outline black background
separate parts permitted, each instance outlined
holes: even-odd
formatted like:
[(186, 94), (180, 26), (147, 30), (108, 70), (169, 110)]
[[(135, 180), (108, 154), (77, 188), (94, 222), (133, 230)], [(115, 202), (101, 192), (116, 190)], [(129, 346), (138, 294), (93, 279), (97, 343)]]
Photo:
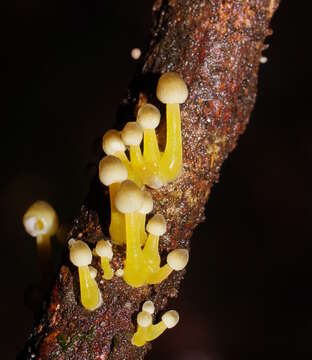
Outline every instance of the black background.
[[(285, 0), (272, 23), (274, 35), (267, 40), (271, 47), (264, 53), (269, 63), (261, 65), (258, 100), (249, 125), (238, 146), (223, 166), (220, 181), (214, 188), (206, 210), (207, 220), (195, 231), (189, 268), (178, 299), (171, 304), (182, 315), (180, 324), (156, 341), (148, 359), (201, 360), (311, 358), (312, 299), (311, 282), (311, 159), (312, 155), (309, 75), (311, 71), (309, 54), (310, 36), (308, 9), (302, 8), (303, 3)], [(64, 222), (77, 215), (96, 169), (95, 161), (100, 151), (99, 140), (104, 132), (114, 124), (116, 110), (126, 91), (137, 65), (130, 55), (132, 47), (145, 47), (151, 20), (151, 0), (113, 1), (105, 0), (87, 1), (15, 0), (3, 14), (1, 51), (4, 60), (2, 82), (4, 91), (3, 98), (8, 105), (8, 114), (2, 115), (1, 126), (0, 234), (1, 256), (1, 359), (15, 359), (33, 325), (33, 314), (24, 304), (24, 292), (30, 285), (39, 281), (35, 241), (25, 235), (21, 221), (24, 211), (35, 199), (45, 199), (55, 207)], [(57, 255), (62, 245), (55, 242), (54, 249)]]

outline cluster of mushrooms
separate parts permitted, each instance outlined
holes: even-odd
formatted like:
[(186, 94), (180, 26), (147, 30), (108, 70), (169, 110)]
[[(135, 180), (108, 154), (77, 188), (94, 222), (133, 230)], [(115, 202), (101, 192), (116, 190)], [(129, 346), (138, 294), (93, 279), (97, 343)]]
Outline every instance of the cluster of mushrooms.
[[(128, 122), (121, 131), (108, 130), (103, 137), (102, 146), (106, 156), (99, 162), (99, 179), (104, 185), (109, 187), (111, 219), (109, 230), (110, 240), (99, 240), (93, 250), (82, 240), (70, 239), (68, 243), (70, 261), (78, 268), (81, 303), (85, 309), (92, 311), (102, 305), (101, 292), (96, 281), (97, 271), (91, 264), (93, 256), (98, 257), (102, 271), (102, 278), (108, 282), (115, 276), (121, 277), (130, 286), (136, 288), (148, 285), (159, 284), (174, 271), (181, 271), (188, 263), (189, 254), (187, 249), (175, 249), (168, 254), (166, 264), (162, 266), (159, 251), (159, 237), (166, 233), (166, 221), (163, 215), (155, 214), (146, 222), (146, 216), (153, 211), (153, 200), (148, 188), (158, 189), (179, 176), (182, 168), (182, 142), (180, 112), (179, 104), (184, 103), (188, 95), (188, 90), (184, 81), (177, 73), (168, 72), (162, 75), (158, 82), (156, 94), (158, 99), (166, 105), (167, 140), (164, 152), (160, 152), (155, 130), (160, 123), (161, 113), (154, 105), (147, 103), (141, 106), (138, 111), (136, 121)], [(179, 320), (178, 313), (172, 310), (164, 314), (161, 321), (157, 325), (152, 324), (152, 315), (154, 311), (154, 304), (150, 301), (143, 303), (142, 311), (137, 316), (137, 331), (132, 338), (132, 345), (141, 346), (157, 337), (168, 328), (175, 326)], [(50, 236), (54, 230), (47, 225), (54, 213), (48, 205), (44, 210), (40, 201), (39, 205), (35, 203), (25, 214), (24, 223), (26, 231), (39, 239), (43, 236)], [(111, 262), (114, 256), (112, 243), (118, 246), (126, 246), (126, 255), (123, 269), (112, 269)]]

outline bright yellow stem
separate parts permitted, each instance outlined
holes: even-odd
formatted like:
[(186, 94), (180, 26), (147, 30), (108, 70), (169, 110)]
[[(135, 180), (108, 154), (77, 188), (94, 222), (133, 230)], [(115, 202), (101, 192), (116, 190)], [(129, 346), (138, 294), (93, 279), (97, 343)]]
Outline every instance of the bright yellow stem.
[(143, 251), (144, 256), (149, 268), (150, 273), (152, 274), (157, 272), (160, 268), (160, 258), (158, 249), (159, 243), (159, 236), (154, 236), (156, 235), (149, 234), (144, 248)]
[(136, 173), (129, 160), (124, 152), (118, 152), (113, 155), (119, 158), (127, 168), (128, 174), (128, 179), (131, 180), (136, 183), (136, 185), (140, 187), (140, 189), (143, 185), (143, 183), (138, 173)]
[(146, 241), (147, 235), (145, 229), (145, 225), (146, 215), (144, 214), (138, 213), (138, 224), (140, 233), (140, 237), (141, 245), (144, 245)]
[(167, 134), (166, 147), (161, 160), (160, 164), (161, 172), (167, 181), (171, 181), (177, 178), (180, 173), (182, 166), (182, 141), (181, 128), (180, 111), (179, 104), (166, 104), (167, 122)]
[(105, 257), (101, 257), (101, 265), (103, 272), (103, 279), (107, 280), (111, 280), (113, 277), (114, 273), (110, 265), (109, 259)]
[(125, 213), (126, 227), (126, 257), (124, 270), (124, 274), (123, 278), (130, 286), (134, 287), (138, 287), (142, 286), (146, 283), (147, 273), (146, 264), (141, 248), (140, 237), (140, 233), (138, 225), (138, 213)]
[(99, 305), (100, 301), (101, 301), (100, 294), (96, 281), (91, 277), (90, 272), (88, 266), (83, 266), (78, 268), (79, 273), (80, 287), (81, 302), (84, 307), (88, 310), (92, 310), (96, 309)]
[(162, 266), (158, 271), (153, 274), (149, 276), (148, 280), (148, 284), (158, 284), (165, 280), (171, 273), (173, 271), (172, 267), (171, 269), (167, 263), (166, 265)]
[(143, 154), (144, 160), (148, 163), (152, 164), (153, 166), (157, 168), (159, 167), (160, 155), (156, 133), (154, 129), (147, 129), (145, 130), (144, 131), (144, 150)]
[(147, 331), (148, 327), (145, 327), (145, 328), (138, 325), (137, 331), (134, 335), (131, 342), (132, 342), (132, 344), (138, 347), (144, 346), (146, 343)]
[(153, 324), (148, 327), (146, 333), (145, 332), (145, 337), (146, 341), (151, 341), (155, 339), (161, 335), (167, 328), (163, 321), (161, 321), (157, 324)]
[(145, 167), (144, 160), (142, 154), (141, 149), (139, 145), (131, 145), (130, 148), (130, 159), (132, 167), (136, 170), (140, 170)]
[(121, 245), (125, 243), (125, 216), (118, 211), (115, 206), (114, 201), (116, 193), (121, 185), (118, 183), (116, 183), (109, 186), (110, 201), (111, 217), (111, 221), (109, 229), (110, 235), (114, 243)]

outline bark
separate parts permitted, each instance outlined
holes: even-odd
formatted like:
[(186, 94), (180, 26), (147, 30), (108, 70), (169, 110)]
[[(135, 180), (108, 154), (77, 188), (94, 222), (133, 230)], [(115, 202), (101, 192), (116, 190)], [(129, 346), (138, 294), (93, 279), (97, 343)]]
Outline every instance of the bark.
[[(164, 260), (169, 251), (177, 247), (189, 248), (192, 232), (197, 225), (204, 220), (204, 209), (212, 186), (218, 179), (221, 165), (236, 144), (239, 135), (244, 131), (255, 102), (259, 63), (266, 36), (270, 34), (269, 22), (278, 5), (279, 0), (157, 0), (154, 5), (154, 24), (148, 50), (142, 67), (136, 75), (127, 97), (118, 113), (121, 119), (125, 113), (135, 112), (139, 105), (147, 100), (164, 108), (154, 97), (158, 75), (167, 71), (178, 71), (189, 87), (189, 98), (182, 108), (183, 156), (183, 172), (176, 181), (152, 193), (155, 205), (154, 212), (162, 213), (168, 222), (167, 232), (160, 240), (160, 251)], [(133, 289), (116, 276), (112, 281), (104, 281), (97, 277), (104, 301), (103, 306), (91, 313), (81, 307), (79, 297), (77, 270), (66, 261), (61, 269), (54, 287), (49, 308), (27, 343), (24, 358), (55, 359), (107, 359), (111, 360), (132, 359), (143, 359), (150, 348), (150, 344), (140, 348), (132, 346), (130, 341), (136, 326), (135, 317), (143, 301), (150, 299), (155, 302), (157, 314), (163, 311), (169, 298), (177, 296), (183, 272), (175, 272), (160, 285)], [(95, 180), (86, 206), (82, 207), (80, 218), (76, 219), (68, 236), (85, 240), (92, 245), (107, 234), (107, 194), (102, 186)], [(124, 249), (114, 247), (113, 267), (117, 269), (123, 265)], [(158, 136), (162, 145), (164, 141), (166, 129), (161, 125)], [(92, 265), (99, 269), (98, 259), (94, 259)]]

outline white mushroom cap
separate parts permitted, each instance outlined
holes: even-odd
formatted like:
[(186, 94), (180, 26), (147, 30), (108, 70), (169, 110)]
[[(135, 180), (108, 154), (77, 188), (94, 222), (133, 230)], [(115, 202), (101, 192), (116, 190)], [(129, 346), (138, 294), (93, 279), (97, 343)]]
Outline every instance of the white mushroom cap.
[(68, 240), (68, 246), (69, 248), (75, 244), (76, 240), (77, 239), (72, 238)]
[(113, 253), (112, 246), (110, 242), (106, 240), (102, 240), (98, 241), (95, 248), (95, 252), (98, 256), (108, 258), (110, 261), (113, 257)]
[(90, 274), (90, 275), (92, 279), (95, 279), (97, 275), (97, 269), (90, 265), (88, 266)]
[(122, 268), (118, 268), (120, 269), (116, 270), (115, 275), (118, 277), (122, 277), (124, 274), (124, 270)]
[(84, 242), (80, 240), (78, 240), (69, 248), (70, 254), (70, 260), (75, 266), (80, 267), (90, 265), (92, 261), (92, 253), (88, 245)]
[(31, 205), (26, 212), (23, 218), (23, 222), (26, 232), (33, 237), (37, 237), (41, 235), (48, 235), (53, 236), (57, 231), (59, 223), (57, 215), (55, 211), (51, 205), (44, 201), (37, 201)]
[(153, 302), (149, 300), (147, 301), (145, 301), (142, 307), (142, 309), (143, 311), (148, 313), (152, 315), (155, 311), (155, 307)]
[(171, 328), (175, 327), (179, 321), (179, 316), (178, 312), (174, 310), (169, 310), (171, 311), (167, 311), (162, 317), (162, 320), (166, 326), (166, 327), (170, 329)]
[(173, 270), (178, 271), (183, 270), (186, 266), (189, 260), (189, 251), (186, 249), (175, 249), (168, 254), (167, 259), (167, 263)]
[(169, 72), (163, 74), (159, 79), (157, 87), (156, 94), (157, 98), (163, 103), (168, 104), (180, 104), (185, 102), (188, 96), (188, 90), (186, 85), (184, 81), (180, 76), (180, 75), (174, 72)]
[(114, 183), (119, 183), (127, 179), (128, 177), (128, 172), (126, 167), (119, 158), (118, 158), (114, 156), (110, 155), (105, 157), (100, 161), (99, 166), (99, 178), (102, 183), (107, 186), (109, 186)]
[(137, 117), (137, 122), (143, 130), (150, 129), (155, 129), (159, 124), (161, 115), (160, 114), (160, 110), (159, 112), (158, 108), (151, 104), (148, 103), (142, 106), (141, 106), (138, 112)]
[(158, 236), (162, 236), (166, 231), (166, 221), (163, 215), (159, 214), (155, 214), (148, 222), (146, 228), (147, 231), (153, 235)]
[(103, 137), (102, 142), (102, 147), (104, 152), (108, 155), (113, 155), (118, 152), (122, 152), (126, 150), (125, 146), (121, 138), (119, 131), (112, 129), (106, 132)]
[(142, 311), (143, 312), (139, 312), (137, 316), (137, 324), (140, 326), (145, 328), (146, 327), (150, 326), (152, 323), (152, 316), (148, 312)]
[(151, 193), (147, 191), (143, 191), (143, 202), (142, 207), (137, 211), (142, 214), (146, 214), (150, 213), (153, 209), (153, 201)]
[(115, 205), (118, 211), (122, 213), (131, 213), (137, 211), (142, 207), (143, 201), (143, 194), (139, 187), (135, 183), (130, 180), (125, 180), (127, 181), (122, 182), (120, 187), (115, 196)]
[(128, 122), (123, 129), (121, 133), (121, 138), (125, 145), (129, 146), (133, 145), (136, 146), (140, 145), (141, 142), (143, 138), (143, 133), (142, 129), (138, 124), (137, 122)]

